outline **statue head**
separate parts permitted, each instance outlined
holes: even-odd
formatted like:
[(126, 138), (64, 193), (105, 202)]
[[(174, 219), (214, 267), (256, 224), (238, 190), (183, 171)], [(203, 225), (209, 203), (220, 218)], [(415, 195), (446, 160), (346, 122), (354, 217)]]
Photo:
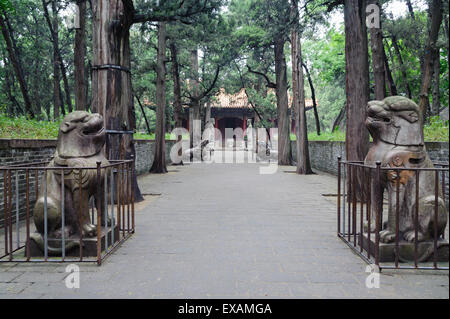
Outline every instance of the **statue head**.
[(105, 143), (106, 133), (103, 118), (100, 114), (95, 113), (93, 114), (83, 111), (75, 111), (66, 116), (60, 126), (59, 131), (57, 149), (58, 155), (63, 158), (84, 157), (89, 157), (99, 153)]
[(389, 144), (407, 146), (424, 146), (423, 131), (421, 125), (421, 113), (417, 104), (413, 101), (407, 98), (399, 96), (388, 97), (381, 101), (370, 101), (368, 105), (366, 125), (373, 138), (375, 143), (380, 140)]

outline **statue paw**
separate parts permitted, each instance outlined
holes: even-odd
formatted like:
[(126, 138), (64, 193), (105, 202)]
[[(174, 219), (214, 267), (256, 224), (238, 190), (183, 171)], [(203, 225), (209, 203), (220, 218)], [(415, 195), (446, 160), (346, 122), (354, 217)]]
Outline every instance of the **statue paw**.
[[(54, 235), (55, 238), (62, 238), (63, 233), (62, 228), (55, 230)], [(64, 237), (67, 238), (70, 236), (71, 232), (69, 228), (70, 227), (65, 227), (64, 232)]]
[[(414, 242), (415, 240), (415, 231), (413, 230), (411, 230), (406, 232), (405, 231), (404, 236), (405, 240), (409, 242)], [(423, 233), (419, 231), (418, 234), (417, 238), (418, 242), (423, 241), (424, 239), (424, 237)]]
[[(376, 226), (374, 222), (371, 222), (370, 228), (370, 232), (373, 233), (376, 231)], [(367, 233), (369, 228), (368, 226), (368, 222), (366, 221), (365, 220), (363, 227), (364, 232), (366, 232)]]
[(93, 237), (97, 234), (96, 227), (95, 225), (89, 223), (85, 223), (82, 228), (83, 232), (83, 236), (86, 237)]
[(394, 241), (395, 239), (395, 233), (389, 230), (383, 230), (379, 232), (380, 237), (380, 241), (383, 243), (390, 243)]
[(106, 220), (106, 221), (105, 223), (105, 218), (102, 218), (102, 220), (101, 225), (104, 226), (112, 226), (112, 219), (108, 216)]

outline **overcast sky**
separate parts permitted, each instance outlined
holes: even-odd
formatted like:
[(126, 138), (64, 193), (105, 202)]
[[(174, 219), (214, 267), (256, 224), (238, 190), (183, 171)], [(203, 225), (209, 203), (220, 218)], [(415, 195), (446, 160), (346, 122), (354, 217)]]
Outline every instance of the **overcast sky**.
[[(405, 1), (401, 0), (394, 0), (383, 6), (383, 11), (387, 13), (392, 13), (393, 17), (396, 18), (408, 14), (408, 9)], [(332, 15), (330, 22), (334, 25), (340, 25), (343, 21), (343, 13), (335, 11)], [(427, 6), (425, 0), (411, 0), (414, 10), (425, 10)]]
[[(385, 13), (391, 13), (394, 19), (404, 15), (408, 14), (408, 9), (405, 0), (394, 0), (386, 4), (382, 8)], [(330, 22), (332, 26), (333, 24), (337, 30), (341, 24), (342, 26), (344, 18), (342, 10), (335, 10), (330, 17)], [(427, 7), (426, 0), (411, 0), (414, 10), (425, 10)], [(74, 11), (74, 6), (72, 6), (65, 10), (62, 14), (63, 17), (66, 17), (66, 24), (72, 24), (68, 21), (73, 19)], [(319, 27), (318, 33), (319, 37), (324, 36), (327, 32), (326, 28)], [(68, 18), (71, 17), (72, 19)]]

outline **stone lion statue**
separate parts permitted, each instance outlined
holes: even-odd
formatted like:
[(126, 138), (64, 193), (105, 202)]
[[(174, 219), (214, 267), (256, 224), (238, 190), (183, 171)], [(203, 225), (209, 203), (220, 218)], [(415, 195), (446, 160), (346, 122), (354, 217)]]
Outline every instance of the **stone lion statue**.
[[(426, 151), (424, 142), (423, 131), (421, 126), (422, 116), (418, 106), (410, 99), (399, 96), (392, 96), (380, 101), (372, 101), (368, 103), (366, 125), (373, 139), (373, 143), (365, 159), (365, 164), (373, 165), (379, 160), (382, 167), (403, 168), (430, 168), (434, 167)], [(431, 171), (420, 171), (419, 176), (419, 202), (416, 202), (416, 184), (415, 171), (401, 170), (399, 179), (394, 170), (390, 171), (382, 170), (380, 189), (376, 190), (375, 175), (372, 176), (372, 192), (371, 196), (372, 210), (372, 220), (375, 221), (375, 214), (377, 206), (382, 212), (383, 204), (383, 193), (386, 189), (388, 193), (388, 219), (380, 233), (380, 241), (386, 243), (395, 241), (396, 213), (396, 197), (397, 185), (399, 181), (399, 203), (400, 207), (399, 224), (400, 240), (404, 239), (409, 242), (413, 242), (415, 238), (414, 223), (415, 206), (419, 205), (419, 220), (418, 241), (425, 241), (434, 238), (434, 230), (435, 174)], [(441, 188), (439, 185), (438, 212), (437, 229), (439, 238), (444, 232), (447, 220), (447, 214)], [(372, 231), (376, 230), (374, 222)]]
[[(93, 197), (95, 201), (99, 201), (103, 213), (105, 208), (103, 198), (96, 198), (97, 190), (97, 170), (85, 170), (70, 169), (64, 171), (65, 198), (61, 199), (61, 170), (48, 170), (47, 177), (47, 222), (48, 238), (62, 238), (62, 220), (61, 201), (64, 201), (65, 239), (74, 234), (79, 234), (82, 228), (82, 237), (92, 237), (96, 235), (96, 227), (90, 222), (89, 209), (89, 200)], [(105, 143), (106, 133), (102, 116), (98, 114), (93, 114), (83, 111), (75, 111), (66, 116), (60, 126), (56, 151), (53, 159), (47, 167), (95, 167), (99, 161), (104, 165), (110, 164), (101, 151)], [(30, 237), (44, 250), (43, 236), (44, 232), (44, 195), (43, 188), (41, 185), (41, 191), (34, 207), (33, 214), (34, 221), (37, 231)], [(48, 253), (53, 254), (61, 253), (63, 248), (48, 247)], [(102, 169), (101, 188), (104, 195), (104, 169)], [(80, 243), (71, 242), (63, 249), (67, 250)], [(45, 174), (40, 182), (44, 185)], [(80, 203), (80, 189), (82, 193), (82, 200)], [(81, 173), (81, 190), (79, 183)], [(104, 221), (104, 214), (102, 214), (102, 224)]]

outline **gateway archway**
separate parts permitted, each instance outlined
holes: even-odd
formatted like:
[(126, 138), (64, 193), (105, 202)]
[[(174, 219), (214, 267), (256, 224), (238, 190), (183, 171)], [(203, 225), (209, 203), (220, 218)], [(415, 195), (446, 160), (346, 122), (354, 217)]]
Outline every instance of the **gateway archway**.
[[(241, 128), (244, 132), (246, 128), (244, 123), (245, 123), (243, 119), (235, 117), (225, 117), (220, 119), (216, 119), (216, 127), (221, 133), (222, 141), (223, 145), (227, 145), (226, 136), (226, 128), (231, 129), (233, 130), (237, 128)], [(219, 137), (217, 133), (216, 135), (216, 139), (220, 138)], [(233, 140), (235, 140), (235, 136), (233, 136)]]

